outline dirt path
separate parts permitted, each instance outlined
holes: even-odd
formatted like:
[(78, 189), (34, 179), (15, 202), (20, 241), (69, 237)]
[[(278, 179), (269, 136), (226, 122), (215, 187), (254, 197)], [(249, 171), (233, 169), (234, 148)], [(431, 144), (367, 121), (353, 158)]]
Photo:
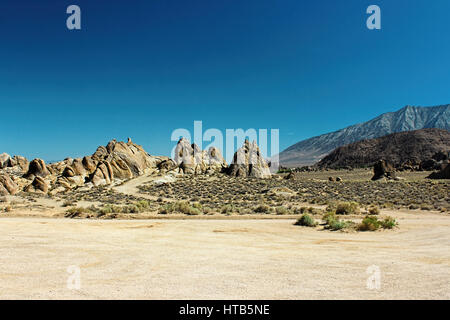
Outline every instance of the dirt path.
[[(378, 299), (450, 299), (450, 215), (420, 212), (395, 214), (401, 225), (400, 230), (369, 233), (346, 233), (322, 231), (293, 226), (293, 220), (182, 220), (102, 221), (32, 218), (0, 218), (0, 298), (47, 299), (65, 298), (86, 299), (110, 298), (141, 299)], [(81, 268), (81, 289), (73, 290), (67, 289), (68, 267), (74, 265)], [(366, 272), (369, 266), (377, 266), (380, 271), (380, 290), (371, 290), (365, 285), (369, 276)]]
[(165, 181), (174, 181), (174, 177), (166, 175), (164, 176), (157, 176), (150, 174), (146, 174), (130, 180), (126, 182), (121, 185), (113, 187), (112, 189), (118, 192), (125, 194), (148, 199), (155, 200), (159, 197), (148, 195), (150, 194), (140, 193), (138, 187), (147, 183), (151, 181), (158, 181), (156, 180)]

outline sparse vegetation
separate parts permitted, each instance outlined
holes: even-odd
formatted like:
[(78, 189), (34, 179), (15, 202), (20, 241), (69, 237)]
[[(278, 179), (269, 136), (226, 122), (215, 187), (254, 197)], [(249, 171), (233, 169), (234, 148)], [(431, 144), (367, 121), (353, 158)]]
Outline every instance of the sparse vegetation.
[(337, 205), (335, 213), (339, 215), (343, 215), (358, 214), (359, 212), (359, 204), (353, 201), (351, 202), (339, 202)]
[(357, 230), (362, 231), (375, 231), (379, 229), (381, 225), (381, 223), (378, 219), (377, 217), (371, 216), (366, 216), (359, 225), (358, 224)]
[(261, 205), (257, 206), (254, 210), (254, 212), (259, 213), (263, 213), (267, 214), (271, 212), (271, 208), (267, 205)]
[[(428, 174), (419, 172), (407, 173), (401, 173), (408, 178), (403, 181), (393, 181), (389, 183), (374, 182), (369, 180), (373, 174), (372, 170), (357, 169), (351, 171), (343, 170), (334, 176), (342, 177), (342, 183), (329, 183), (328, 178), (332, 173), (328, 171), (319, 172), (304, 172), (298, 175), (296, 179), (258, 179), (249, 177), (238, 179), (219, 174), (212, 177), (202, 176), (181, 176), (175, 182), (168, 184), (149, 184), (138, 187), (141, 192), (167, 200), (180, 201), (200, 202), (204, 206), (212, 208), (220, 208), (231, 203), (234, 207), (234, 212), (246, 212), (250, 209), (254, 213), (259, 214), (276, 213), (276, 207), (294, 205), (291, 212), (295, 214), (304, 214), (307, 209), (299, 209), (299, 205), (306, 203), (320, 205), (329, 204), (333, 211), (338, 209), (338, 214), (357, 214), (360, 208), (367, 208), (374, 207), (395, 209), (426, 205), (431, 210), (437, 206), (437, 210), (450, 209), (450, 201), (448, 194), (449, 182), (444, 181), (433, 183), (423, 179)], [(345, 204), (341, 208), (337, 208), (339, 203)], [(370, 214), (374, 214), (377, 209), (373, 209)]]
[(398, 225), (397, 221), (393, 218), (389, 216), (383, 220), (382, 219), (381, 224), (384, 229), (392, 229)]
[(283, 206), (278, 206), (280, 207), (276, 207), (276, 214), (279, 215), (286, 215), (290, 213), (288, 209), (287, 208)]
[(315, 227), (317, 224), (312, 216), (306, 213), (305, 213), (296, 221), (295, 225), (310, 227)]
[(341, 230), (350, 226), (354, 224), (350, 221), (343, 221), (336, 215), (335, 211), (327, 211), (329, 212), (325, 213), (322, 219), (325, 223), (325, 229), (330, 229), (328, 230), (336, 231)]
[(161, 214), (180, 213), (190, 215), (198, 215), (202, 214), (202, 211), (198, 208), (202, 208), (200, 204), (192, 205), (189, 202), (185, 201), (179, 201), (171, 203), (170, 203), (161, 208), (159, 212)]

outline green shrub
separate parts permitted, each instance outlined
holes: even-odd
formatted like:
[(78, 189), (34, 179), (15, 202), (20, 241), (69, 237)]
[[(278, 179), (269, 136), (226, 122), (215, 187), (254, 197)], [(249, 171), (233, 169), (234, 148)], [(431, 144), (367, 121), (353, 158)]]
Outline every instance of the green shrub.
[(393, 218), (389, 216), (382, 221), (381, 222), (381, 226), (385, 229), (392, 229), (396, 226), (398, 225), (397, 221)]
[(348, 224), (346, 221), (336, 220), (330, 220), (326, 227), (326, 229), (328, 229), (334, 231), (340, 230), (345, 228), (349, 225)]
[(358, 226), (357, 229), (360, 231), (375, 231), (379, 229), (381, 225), (381, 223), (378, 219), (377, 217), (371, 216), (366, 216)]
[(314, 219), (314, 218), (309, 215), (310, 214), (305, 213), (296, 221), (295, 225), (311, 227), (315, 227), (317, 224)]
[(328, 225), (333, 221), (338, 220), (338, 218), (335, 213), (336, 212), (331, 211), (328, 211), (323, 215), (322, 220)]
[(359, 204), (355, 202), (339, 202), (336, 208), (336, 214), (347, 215), (351, 214), (355, 214), (359, 213)]

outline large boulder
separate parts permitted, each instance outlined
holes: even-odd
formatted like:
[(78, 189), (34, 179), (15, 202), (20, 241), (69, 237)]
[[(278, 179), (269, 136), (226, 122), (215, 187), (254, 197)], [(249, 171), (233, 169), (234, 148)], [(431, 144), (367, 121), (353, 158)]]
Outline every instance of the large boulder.
[(180, 172), (186, 174), (193, 174), (202, 170), (201, 166), (202, 164), (202, 153), (199, 147), (195, 144), (191, 144), (188, 140), (183, 137), (179, 140), (175, 149), (174, 160), (175, 164), (180, 168)]
[(33, 178), (38, 176), (43, 178), (49, 175), (50, 173), (46, 166), (45, 162), (41, 159), (35, 159), (30, 162), (28, 170), (24, 177), (28, 179), (33, 179)]
[(446, 164), (443, 169), (437, 172), (434, 172), (427, 177), (427, 178), (434, 179), (450, 179), (450, 164)]
[(166, 172), (174, 170), (178, 167), (176, 163), (171, 159), (167, 159), (160, 162), (157, 167), (160, 172)]
[(135, 144), (129, 138), (127, 143), (123, 142), (118, 142), (115, 140), (110, 141), (106, 147), (100, 146), (92, 156), (92, 160), (97, 162), (106, 161), (110, 164), (116, 178), (125, 179), (136, 177), (144, 174), (157, 167), (157, 160), (151, 156), (139, 145)]
[(96, 169), (92, 176), (91, 181), (95, 186), (111, 184), (114, 180), (114, 176), (112, 167), (110, 163), (106, 161), (100, 162)]
[(48, 191), (48, 186), (46, 182), (42, 177), (38, 176), (36, 176), (31, 184), (25, 188), (25, 191), (28, 192), (32, 192), (47, 193)]
[(29, 168), (29, 162), (25, 157), (21, 156), (15, 155), (10, 161), (11, 166), (20, 168), (20, 171), (23, 172), (27, 172)]
[(245, 140), (244, 144), (241, 148), (237, 150), (233, 157), (233, 161), (227, 171), (229, 175), (239, 177), (247, 177), (267, 178), (271, 177), (270, 169), (267, 162), (262, 156), (259, 147), (254, 140), (252, 144), (247, 140)]
[(384, 178), (389, 179), (396, 179), (396, 176), (395, 169), (392, 164), (384, 160), (380, 160), (374, 164), (374, 175), (371, 180), (376, 181), (374, 180), (379, 180)]
[(11, 159), (10, 155), (6, 153), (2, 153), (1, 155), (0, 153), (0, 169), (3, 169), (7, 167), (11, 166)]
[(215, 147), (211, 147), (206, 151), (204, 151), (203, 158), (203, 160), (207, 168), (207, 170), (209, 170), (217, 172), (223, 171), (225, 170), (227, 166), (226, 162), (221, 153), (219, 149)]
[(18, 190), (19, 189), (16, 183), (11, 179), (9, 175), (5, 174), (1, 174), (0, 177), (0, 195), (4, 196), (5, 195), (14, 195)]

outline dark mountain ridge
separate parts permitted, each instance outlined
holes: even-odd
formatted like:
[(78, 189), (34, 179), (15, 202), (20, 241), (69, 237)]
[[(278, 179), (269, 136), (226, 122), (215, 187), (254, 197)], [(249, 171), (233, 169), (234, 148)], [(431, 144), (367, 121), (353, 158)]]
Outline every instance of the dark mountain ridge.
[(365, 139), (369, 139), (381, 137), (392, 133), (417, 130), (427, 128), (436, 128), (450, 130), (450, 105), (443, 105), (432, 107), (421, 107), (407, 106), (395, 112), (385, 113), (369, 121), (362, 123), (353, 125), (340, 130), (304, 140), (293, 145), (281, 152), (279, 156), (280, 164), (287, 167), (295, 167), (314, 164), (320, 160), (333, 150), (338, 147), (342, 146)]
[(419, 166), (440, 154), (443, 155), (437, 161), (447, 158), (450, 151), (450, 131), (432, 128), (390, 134), (382, 137), (355, 142), (338, 148), (333, 151), (316, 164), (321, 168), (329, 168), (358, 167), (371, 166), (379, 160), (385, 160), (397, 167), (407, 164), (411, 166)]

